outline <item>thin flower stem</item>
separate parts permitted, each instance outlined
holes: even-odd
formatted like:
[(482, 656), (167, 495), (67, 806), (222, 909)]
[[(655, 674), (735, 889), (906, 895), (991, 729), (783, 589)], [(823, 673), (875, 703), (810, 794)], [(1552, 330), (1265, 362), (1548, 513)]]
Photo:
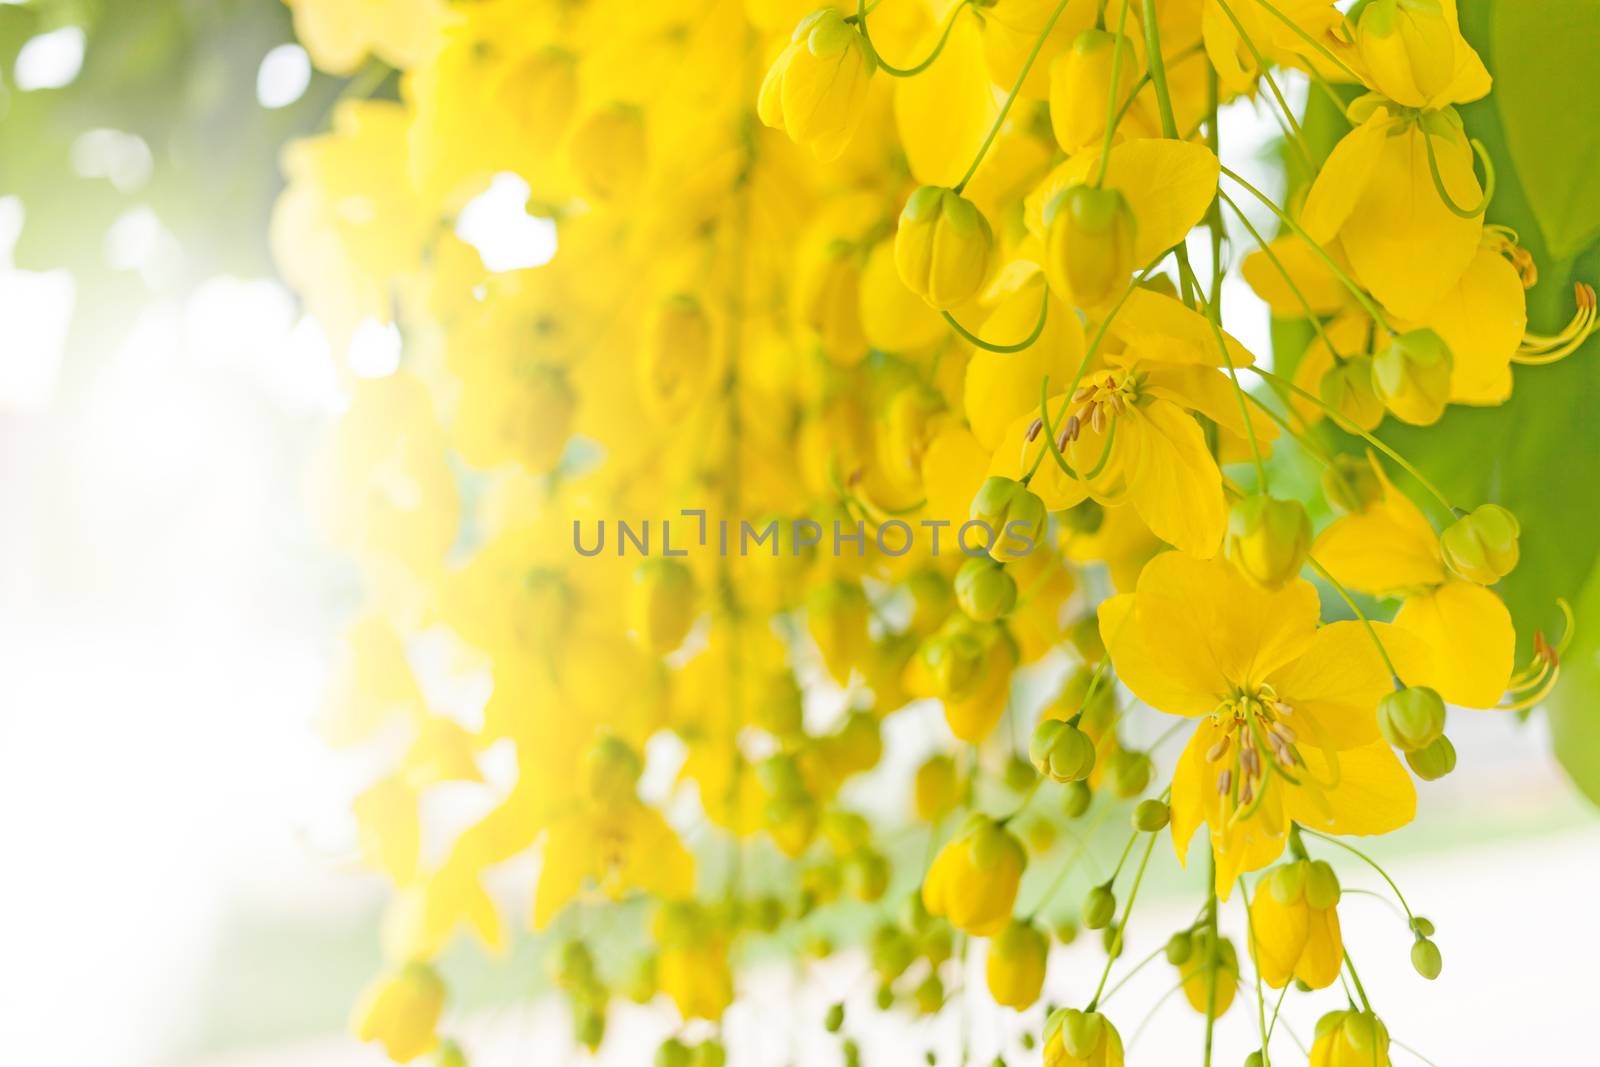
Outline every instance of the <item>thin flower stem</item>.
[(1116, 105), (1116, 91), (1119, 84), (1123, 55), (1129, 46), (1125, 36), (1126, 21), (1131, 0), (1123, 0), (1115, 41), (1113, 45), (1114, 51), (1107, 94), (1107, 121), (1095, 184), (1096, 189), (1104, 185), (1115, 132), (1127, 108), (1118, 109)]
[(1043, 292), (1038, 320), (1029, 335), (1021, 341), (1013, 344), (997, 344), (986, 341), (969, 331), (948, 311), (941, 312), (944, 319), (963, 339), (975, 346), (987, 351), (999, 354), (1011, 354), (1023, 351), (1035, 344), (1043, 332), (1048, 317), (1049, 307), (1049, 290), (1047, 285)]
[(1396, 688), (1401, 688), (1403, 684), (1396, 668), (1378, 635), (1370, 619), (1359, 606), (1350, 593), (1330, 572), (1313, 557), (1307, 555), (1307, 562), (1319, 576), (1329, 583), (1346, 603), (1365, 628), (1390, 674)]
[(1037, 59), (1045, 43), (1070, 0), (1060, 0), (1042, 29), (1023, 65), (1018, 76), (976, 155), (963, 177), (954, 187), (954, 192), (961, 193), (972, 178), (997, 136)]
[(1097, 1005), (1102, 1007), (1130, 980), (1134, 977), (1146, 966), (1165, 952), (1165, 945), (1157, 947), (1130, 970), (1123, 975), (1099, 1000)]
[(1263, 1045), (1263, 1055), (1266, 1056), (1265, 1049), (1270, 1040), (1275, 1030), (1282, 1004), (1285, 1000), (1291, 984), (1286, 982), (1275, 1005), (1267, 1030), (1266, 1040)]
[(1348, 950), (1344, 954), (1344, 961), (1363, 1005), (1364, 1010), (1370, 1013), (1372, 1009), (1368, 998)]
[(1208, 859), (1207, 880), (1208, 892), (1206, 924), (1209, 933), (1208, 950), (1208, 975), (1207, 998), (1205, 1018), (1204, 1067), (1211, 1067), (1215, 1024), (1217, 1017), (1218, 952), (1218, 904), (1215, 884), (1216, 876), (1216, 864), (1214, 846), (1208, 849)]
[(1358, 436), (1391, 459), (1420, 484), (1453, 515), (1462, 514), (1442, 492), (1413, 465), (1391, 447), (1369, 432), (1363, 430), (1330, 405), (1281, 376), (1252, 365), (1247, 369), (1283, 387), (1318, 407), (1348, 432)]
[(869, 8), (865, 0), (858, 0), (856, 14), (846, 21), (856, 22), (866, 49), (877, 65), (888, 76), (899, 78), (914, 77), (929, 68), (938, 58), (944, 49), (959, 17), (972, 0), (962, 0), (952, 10), (943, 33), (929, 55), (923, 60), (912, 67), (898, 68), (885, 61), (872, 42), (868, 28), (867, 19)]
[(1470, 209), (1459, 206), (1444, 184), (1431, 135), (1424, 124), (1418, 123), (1422, 134), (1431, 177), (1437, 193), (1446, 208), (1458, 217), (1469, 220), (1475, 220), (1484, 214), (1493, 196), (1496, 182), (1494, 169), (1490, 158), (1482, 143), (1475, 139), (1470, 140), (1471, 147), (1482, 161), (1485, 169), (1485, 179), (1480, 200), (1476, 207)]
[(1131, 913), (1137, 898), (1144, 874), (1159, 834), (1149, 834), (1149, 840), (1140, 864), (1121, 920), (1113, 937), (1112, 947), (1095, 993), (1088, 1006), (1087, 1011), (1094, 1012), (1098, 1005), (1112, 966), (1117, 958)]
[(1412, 1047), (1391, 1037), (1390, 1044), (1404, 1050), (1416, 1058), (1429, 1067), (1439, 1067), (1433, 1061)]
[(1261, 79), (1265, 80), (1277, 105), (1275, 117), (1281, 112), (1280, 126), (1310, 172), (1315, 172), (1316, 166), (1304, 141), (1304, 134), (1286, 100), (1269, 70), (1269, 64), (1242, 23), (1226, 0), (1217, 0), (1218, 6), (1234, 27), (1254, 58)]
[[(1268, 1031), (1265, 1013), (1264, 997), (1259, 962), (1255, 967), (1255, 984), (1258, 1007), (1258, 1026), (1261, 1039), (1261, 1051), (1264, 1067), (1270, 1067), (1270, 1054), (1268, 1046)], [(1248, 947), (1253, 959), (1259, 961), (1259, 957), (1247, 890), (1242, 875), (1238, 880), (1241, 902), (1246, 918)]]
[(1349, 851), (1365, 862), (1381, 875), (1391, 888), (1410, 921), (1415, 923), (1415, 917), (1399, 888), (1383, 867), (1364, 852), (1338, 839), (1300, 824), (1300, 830)]
[(1270, 244), (1253, 225), (1243, 211), (1227, 193), (1219, 188), (1218, 193), (1220, 200), (1228, 205), (1275, 269), (1302, 308), (1305, 318), (1311, 323), (1316, 334), (1338, 363), (1344, 359), (1325, 332), (1321, 319), (1312, 309), (1310, 303), (1276, 253), (1271, 249)]
[(1143, 0), (1143, 16), (1148, 66), (1154, 88), (1164, 136), (1169, 139), (1177, 139), (1178, 132), (1169, 90), (1161, 44), (1156, 0)]
[(1333, 460), (1304, 434), (1295, 430), (1291, 424), (1262, 400), (1252, 394), (1246, 393), (1251, 402), (1270, 420), (1276, 424), (1308, 453), (1324, 467), (1332, 464)]
[(1315, 240), (1285, 211), (1248, 181), (1224, 165), (1221, 169), (1221, 173), (1234, 181), (1271, 210), (1283, 224), (1308, 244), (1325, 265), (1349, 290), (1376, 324), (1380, 324), (1391, 336), (1395, 333), (1388, 325), (1382, 310), (1375, 305), (1363, 289), (1338, 265), (1321, 245)]

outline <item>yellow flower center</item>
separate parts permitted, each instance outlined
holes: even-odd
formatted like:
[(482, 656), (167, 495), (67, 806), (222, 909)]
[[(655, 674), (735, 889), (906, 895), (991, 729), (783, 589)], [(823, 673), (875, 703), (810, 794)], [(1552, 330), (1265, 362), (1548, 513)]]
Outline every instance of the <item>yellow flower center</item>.
[(1221, 734), (1206, 753), (1206, 761), (1216, 769), (1216, 787), (1225, 809), (1232, 808), (1231, 821), (1248, 817), (1262, 799), (1268, 774), (1276, 774), (1292, 784), (1296, 784), (1295, 769), (1305, 765), (1296, 747), (1297, 733), (1287, 720), (1293, 716), (1293, 708), (1279, 699), (1271, 686), (1263, 684), (1250, 693), (1239, 692), (1222, 703), (1210, 714)]
[(1072, 395), (1071, 412), (1061, 432), (1063, 449), (1066, 443), (1077, 440), (1085, 424), (1098, 434), (1104, 433), (1116, 416), (1125, 414), (1139, 399), (1140, 377), (1133, 371), (1119, 372), (1099, 372)]

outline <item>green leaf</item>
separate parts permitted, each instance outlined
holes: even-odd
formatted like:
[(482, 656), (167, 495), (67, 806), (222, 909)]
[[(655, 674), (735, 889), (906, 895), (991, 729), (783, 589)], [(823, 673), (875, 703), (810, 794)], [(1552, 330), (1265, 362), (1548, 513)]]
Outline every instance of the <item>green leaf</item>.
[(1513, 163), (1552, 256), (1567, 260), (1600, 236), (1600, 198), (1593, 193), (1593, 176), (1600, 171), (1600, 130), (1591, 105), (1594, 94), (1596, 42), (1600, 42), (1600, 3), (1595, 0), (1498, 0), (1489, 15), (1489, 63), (1495, 79), (1494, 92)]
[[(1600, 626), (1579, 627), (1574, 643), (1564, 658), (1561, 683), (1545, 706), (1549, 717), (1556, 756), (1579, 789), (1594, 803), (1600, 804), (1600, 703), (1596, 703), (1595, 694), (1600, 692)], [(1600, 619), (1600, 571), (1591, 577), (1575, 609), (1587, 620)]]

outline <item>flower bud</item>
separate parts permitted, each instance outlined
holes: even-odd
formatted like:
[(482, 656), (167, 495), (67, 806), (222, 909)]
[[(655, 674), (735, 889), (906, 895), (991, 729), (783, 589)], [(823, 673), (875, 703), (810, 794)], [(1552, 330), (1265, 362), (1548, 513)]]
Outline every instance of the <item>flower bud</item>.
[(1032, 787), (1036, 782), (1038, 775), (1035, 768), (1030, 761), (1014, 755), (1007, 763), (1004, 773), (1004, 780), (1007, 787), (1013, 791), (1022, 792)]
[(1436, 932), (1435, 926), (1430, 919), (1420, 916), (1414, 916), (1409, 924), (1411, 929), (1416, 933), (1424, 937), (1432, 937)]
[(885, 983), (891, 983), (909, 967), (916, 957), (916, 950), (909, 937), (897, 926), (886, 921), (875, 929), (869, 941), (869, 956), (874, 970)]
[(1323, 1067), (1388, 1067), (1391, 1061), (1388, 1055), (1390, 1040), (1386, 1026), (1371, 1012), (1346, 1010), (1327, 1013), (1317, 1022), (1315, 1039), (1311, 1052), (1311, 1062)]
[(1079, 930), (1076, 924), (1068, 919), (1062, 919), (1057, 921), (1052, 929), (1052, 933), (1056, 941), (1063, 946), (1073, 944), (1079, 935)]
[(1078, 728), (1062, 720), (1046, 719), (1037, 725), (1030, 740), (1029, 757), (1036, 770), (1057, 782), (1078, 782), (1087, 778), (1095, 765), (1096, 753), (1093, 742)]
[(864, 98), (876, 65), (858, 31), (835, 8), (824, 8), (799, 21), (791, 40), (767, 72), (758, 96), (757, 112), (764, 125), (784, 130), (793, 142), (807, 146), (820, 162), (832, 162), (842, 154), (860, 124), (865, 109)]
[(989, 223), (977, 206), (951, 189), (938, 186), (921, 186), (910, 195), (901, 213), (894, 245), (896, 269), (905, 285), (937, 310), (949, 310), (976, 295), (988, 276), (994, 249), (994, 237)]
[(1037, 1001), (1045, 978), (1049, 946), (1045, 934), (1029, 922), (1014, 920), (991, 942), (986, 963), (986, 980), (995, 1003), (1022, 1011)]
[(1082, 713), (1082, 722), (1091, 732), (1103, 729), (1116, 711), (1115, 683), (1101, 671), (1085, 666), (1079, 666), (1069, 675), (1060, 692), (1048, 707), (1046, 713), (1052, 717), (1067, 720)]
[(1093, 887), (1085, 898), (1082, 909), (1082, 923), (1085, 928), (1092, 930), (1099, 930), (1108, 926), (1114, 915), (1116, 904), (1116, 899), (1109, 885), (1104, 884)]
[(1454, 770), (1456, 763), (1456, 752), (1452, 743), (1447, 737), (1441, 734), (1438, 738), (1420, 749), (1405, 752), (1405, 759), (1415, 774), (1426, 781), (1435, 781), (1448, 775)]
[(1130, 95), (1138, 78), (1138, 60), (1128, 39), (1100, 29), (1088, 29), (1077, 35), (1071, 46), (1055, 59), (1050, 70), (1050, 120), (1057, 142), (1066, 153), (1072, 155), (1103, 142), (1108, 106), (1107, 94), (1112, 84), (1112, 73), (1119, 47), (1122, 52), (1115, 93), (1119, 104)]
[(631, 604), (632, 626), (635, 637), (646, 650), (655, 655), (666, 655), (680, 646), (692, 627), (696, 616), (696, 594), (694, 578), (687, 566), (675, 559), (659, 558), (645, 561), (634, 572)]
[(1372, 358), (1365, 356), (1353, 356), (1331, 366), (1324, 374), (1318, 387), (1322, 401), (1348, 421), (1364, 431), (1371, 431), (1380, 424), (1386, 411), (1383, 400), (1376, 394), (1372, 374)]
[(1425, 748), (1441, 737), (1445, 726), (1446, 708), (1441, 696), (1431, 688), (1414, 686), (1394, 691), (1384, 696), (1379, 702), (1377, 718), (1380, 731), (1389, 743), (1402, 751), (1411, 752)]
[(1384, 491), (1382, 483), (1369, 461), (1353, 455), (1341, 454), (1333, 457), (1332, 463), (1324, 470), (1321, 481), (1325, 498), (1333, 508), (1348, 513), (1360, 513), (1383, 498)]
[(1505, 508), (1492, 504), (1485, 504), (1455, 522), (1441, 534), (1440, 541), (1445, 561), (1452, 571), (1468, 580), (1485, 586), (1492, 585), (1512, 571), (1518, 562), (1520, 525), (1514, 514)]
[(756, 704), (752, 709), (755, 725), (778, 737), (790, 736), (800, 732), (803, 726), (803, 696), (791, 672), (784, 670), (770, 673), (761, 686)]
[(935, 1015), (943, 1008), (945, 991), (943, 983), (936, 972), (930, 971), (926, 978), (915, 989), (913, 996), (918, 1012), (927, 1015)]
[(958, 603), (963, 611), (976, 622), (992, 622), (1009, 613), (1016, 604), (1017, 588), (1015, 580), (1002, 565), (985, 556), (967, 559), (956, 574), (954, 586)]
[(638, 379), (645, 407), (663, 422), (680, 419), (705, 394), (714, 362), (711, 322), (699, 300), (689, 294), (678, 294), (667, 299), (657, 307), (648, 323), (644, 343), (638, 347)]
[(923, 763), (916, 772), (914, 784), (915, 809), (920, 820), (929, 823), (935, 822), (954, 808), (960, 798), (958, 777), (954, 760), (949, 755), (934, 755)]
[(1022, 843), (998, 821), (976, 813), (967, 820), (960, 833), (940, 850), (923, 881), (922, 901), (930, 915), (944, 915), (953, 926), (975, 936), (995, 936), (1010, 919), (1020, 879), (1028, 859)]
[(1240, 571), (1258, 585), (1271, 589), (1280, 587), (1297, 576), (1310, 549), (1312, 532), (1309, 516), (1301, 502), (1258, 495), (1240, 499), (1230, 511), (1226, 554)]
[(1394, 336), (1388, 345), (1374, 356), (1372, 371), (1374, 389), (1385, 405), (1398, 419), (1416, 425), (1429, 425), (1441, 418), (1450, 396), (1453, 359), (1450, 349), (1436, 332), (1428, 328), (1420, 328)]
[(433, 1058), (433, 1067), (469, 1067), (469, 1062), (464, 1052), (456, 1042), (447, 1039), (441, 1043)]
[(1440, 951), (1434, 942), (1424, 937), (1419, 937), (1414, 943), (1410, 954), (1413, 967), (1419, 975), (1430, 981), (1435, 980), (1442, 971), (1442, 959)]
[(1165, 947), (1164, 952), (1167, 961), (1175, 967), (1184, 965), (1193, 953), (1193, 941), (1190, 931), (1178, 931), (1170, 937)]
[(1044, 1032), (1043, 1062), (1053, 1067), (1121, 1067), (1125, 1058), (1119, 1033), (1104, 1016), (1096, 1012), (1084, 1012), (1073, 1009), (1061, 1009), (1049, 1015)]
[(1043, 542), (1047, 517), (1043, 501), (1026, 486), (1014, 479), (991, 476), (981, 485), (970, 506), (970, 518), (987, 526), (992, 535), (989, 553), (996, 561), (1007, 562), (1025, 557)]
[(854, 246), (838, 240), (804, 257), (796, 273), (795, 297), (798, 317), (808, 329), (825, 357), (837, 367), (857, 366), (869, 353), (869, 344), (861, 326), (860, 303), (861, 260)]
[(829, 1007), (825, 1016), (824, 1027), (830, 1033), (837, 1033), (843, 1025), (845, 1014), (845, 1006), (843, 1002), (836, 1002)]
[(1244, 1067), (1263, 1067), (1264, 1061), (1263, 1054), (1259, 1049), (1250, 1053), (1244, 1062)]
[(1071, 819), (1079, 818), (1086, 813), (1093, 799), (1093, 793), (1087, 782), (1083, 781), (1071, 782), (1063, 792), (1063, 802), (1062, 809), (1064, 814)]
[(648, 143), (643, 116), (637, 107), (625, 104), (614, 104), (596, 111), (579, 124), (569, 143), (568, 157), (585, 196), (599, 203), (613, 203), (627, 199), (637, 191), (647, 170)]
[(922, 665), (926, 670), (937, 695), (946, 701), (959, 702), (971, 696), (987, 675), (988, 656), (982, 642), (977, 636), (965, 629), (936, 634), (923, 643), (918, 652)]
[(1374, 0), (1363, 11), (1357, 25), (1355, 42), (1375, 89), (1396, 102), (1411, 107), (1422, 107), (1449, 86), (1455, 72), (1458, 32), (1447, 22), (1440, 0)]
[(658, 1047), (654, 1062), (654, 1067), (693, 1067), (691, 1050), (682, 1042), (675, 1038), (668, 1038)]
[(1113, 792), (1120, 798), (1129, 799), (1143, 792), (1148, 786), (1154, 770), (1153, 762), (1146, 753), (1120, 749), (1110, 760), (1107, 767), (1107, 772)]
[(1136, 221), (1124, 194), (1113, 188), (1077, 185), (1060, 192), (1046, 207), (1046, 276), (1059, 296), (1087, 308), (1098, 307), (1118, 294), (1137, 265), (1133, 261)]
[[(605, 1005), (603, 1001), (595, 1003), (578, 1002), (574, 1004), (574, 1038), (577, 1043), (591, 1053), (596, 1051), (604, 1039), (606, 1027)], [(444, 1063), (438, 1063), (434, 1067), (444, 1067)]]
[(589, 747), (584, 760), (585, 780), (590, 798), (602, 803), (614, 804), (634, 797), (636, 784), (643, 770), (642, 762), (634, 749), (615, 735), (603, 734)]
[(1170, 807), (1165, 802), (1155, 799), (1146, 799), (1135, 807), (1132, 817), (1132, 822), (1136, 831), (1147, 833), (1155, 833), (1166, 827), (1170, 823), (1171, 814)]

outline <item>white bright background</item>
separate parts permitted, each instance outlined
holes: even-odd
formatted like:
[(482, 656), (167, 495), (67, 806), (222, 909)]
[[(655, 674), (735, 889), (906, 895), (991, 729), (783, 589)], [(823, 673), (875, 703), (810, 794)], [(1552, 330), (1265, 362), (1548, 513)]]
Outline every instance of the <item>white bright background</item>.
[[(38, 1067), (352, 1067), (383, 1062), (327, 1025), (267, 1038), (212, 1036), (193, 1052), (219, 990), (236, 990), (232, 1013), (250, 1017), (250, 997), (291, 1001), (322, 945), (313, 938), (295, 966), (233, 950), (239, 929), (285, 921), (373, 940), (378, 889), (351, 869), (347, 805), (361, 771), (323, 749), (310, 729), (340, 615), (354, 603), (300, 515), (301, 464), (317, 434), (342, 407), (336, 360), (364, 374), (387, 374), (398, 364), (398, 337), (374, 323), (348, 353), (335, 353), (276, 281), (217, 278), (187, 293), (169, 287), (179, 249), (149, 209), (129, 212), (106, 238), (107, 263), (143, 275), (152, 295), (136, 326), (81, 379), (64, 379), (60, 351), (76, 297), (71, 275), (23, 273), (9, 263), (26, 207), (6, 197), (0, 200), (0, 806), (5, 858), (0, 877), (0, 1062)], [(1591, 953), (1600, 940), (1593, 890), (1600, 835), (1551, 762), (1539, 724), (1456, 715), (1462, 769), (1426, 795), (1421, 816), (1398, 843), (1424, 851), (1437, 834), (1479, 828), (1491, 838), (1463, 849), (1392, 860), (1412, 904), (1438, 922), (1446, 974), (1430, 987), (1410, 973), (1404, 928), (1371, 897), (1347, 903), (1347, 937), (1394, 1033), (1439, 1064), (1570, 1063), (1581, 1010), (1592, 1009)], [(837, 1063), (837, 1041), (815, 1031), (826, 1004), (853, 991), (852, 1025), (871, 1063), (907, 1063), (940, 1036), (900, 1020), (868, 1025), (861, 961), (847, 956), (794, 989), (786, 971), (759, 971), (729, 1024), (739, 1064)], [(575, 1060), (559, 1008), (537, 1004), (458, 1020), (481, 1067)], [(460, 228), (494, 270), (538, 263), (552, 253), (549, 228), (521, 213), (526, 187), (505, 176), (463, 214)], [(60, 30), (25, 47), (14, 75), (23, 90), (69, 83), (82, 60), (83, 35)], [(1134, 1045), (1134, 1063), (1195, 1062), (1199, 1020), (1171, 1001)], [(113, 130), (83, 143), (80, 167), (136, 189), (148, 167), (148, 148)], [(667, 1024), (661, 1013), (625, 1007), (614, 1020), (605, 1063), (645, 1063)], [(300, 48), (287, 44), (263, 58), (257, 88), (262, 107), (282, 107), (303, 93), (310, 71)], [(1274, 129), (1246, 103), (1231, 110), (1223, 137), (1235, 166), (1271, 184), (1258, 159)], [(1142, 900), (1125, 960), (1135, 961), (1188, 918), (1192, 897)], [(1172, 981), (1164, 963), (1141, 973), (1111, 1004), (1126, 1039)], [(1229, 328), (1256, 352), (1268, 350), (1266, 310), (1237, 278), (1226, 285)], [(1094, 952), (1075, 946), (1053, 962), (1050, 993), (1064, 1003), (1084, 1000), (1099, 970)], [(1219, 1063), (1243, 1058), (1254, 1000), (1244, 996), (1222, 1025)], [(998, 1033), (1013, 1040), (1021, 1022), (1005, 1012), (975, 1021), (975, 1051), (989, 1057)], [(1314, 1009), (1287, 1016), (1303, 1038), (1336, 997), (1327, 993)], [(1344, 863), (1346, 884), (1380, 888), (1370, 873)]]

